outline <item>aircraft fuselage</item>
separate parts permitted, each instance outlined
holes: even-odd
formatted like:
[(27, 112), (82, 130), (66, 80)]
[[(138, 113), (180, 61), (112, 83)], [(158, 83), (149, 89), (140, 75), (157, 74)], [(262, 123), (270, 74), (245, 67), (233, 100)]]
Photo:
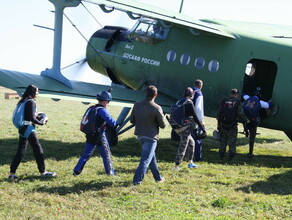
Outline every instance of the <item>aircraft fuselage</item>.
[[(193, 86), (195, 79), (201, 79), (204, 83), (203, 89), (205, 109), (205, 115), (215, 117), (221, 99), (229, 95), (230, 89), (237, 88), (245, 93), (252, 89), (257, 88), (261, 90), (262, 97), (266, 101), (270, 100), (279, 107), (276, 115), (268, 115), (266, 119), (262, 121), (261, 126), (285, 131), (288, 135), (292, 133), (292, 123), (289, 114), (292, 110), (292, 105), (289, 96), (292, 92), (292, 86), (290, 58), (292, 43), (287, 40), (256, 36), (251, 34), (239, 33), (237, 39), (231, 39), (204, 33), (193, 34), (186, 28), (179, 26), (171, 26), (167, 27), (146, 21), (146, 28), (139, 29), (141, 23), (137, 24), (131, 31), (124, 28), (107, 26), (95, 33), (90, 40), (87, 49), (87, 59), (91, 69), (110, 77), (114, 83), (123, 84), (133, 89), (138, 90), (150, 84), (154, 84), (159, 88), (159, 92), (169, 96), (175, 100), (180, 97), (186, 87)], [(246, 70), (249, 63), (257, 63), (257, 70), (253, 85), (246, 83)]]

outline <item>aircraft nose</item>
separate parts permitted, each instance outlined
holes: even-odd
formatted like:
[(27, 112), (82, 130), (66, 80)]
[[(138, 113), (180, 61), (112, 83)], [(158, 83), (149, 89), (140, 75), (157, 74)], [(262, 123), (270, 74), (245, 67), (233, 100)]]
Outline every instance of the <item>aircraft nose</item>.
[(119, 27), (111, 26), (105, 26), (105, 27), (95, 32), (91, 37), (88, 43), (86, 51), (86, 55), (88, 64), (93, 70), (102, 74), (108, 76), (106, 69), (110, 68), (111, 69), (113, 68), (116, 49), (115, 44), (119, 41), (123, 41), (127, 40), (122, 33), (128, 32), (128, 29)]

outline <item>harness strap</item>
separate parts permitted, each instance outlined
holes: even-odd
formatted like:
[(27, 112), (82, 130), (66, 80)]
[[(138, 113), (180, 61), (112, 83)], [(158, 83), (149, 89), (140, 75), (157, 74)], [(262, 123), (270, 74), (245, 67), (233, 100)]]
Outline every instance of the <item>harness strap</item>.
[(24, 125), (32, 125), (32, 122), (30, 121), (24, 121)]

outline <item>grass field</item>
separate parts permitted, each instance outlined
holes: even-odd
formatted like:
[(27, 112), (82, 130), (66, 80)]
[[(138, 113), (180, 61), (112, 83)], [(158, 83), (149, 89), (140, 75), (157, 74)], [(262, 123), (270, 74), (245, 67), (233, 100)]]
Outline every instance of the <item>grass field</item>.
[[(255, 145), (255, 156), (253, 160), (248, 159), (246, 155), (248, 151), (248, 140), (243, 135), (239, 134), (237, 154), (233, 161), (220, 161), (218, 155), (219, 144), (210, 135), (216, 127), (216, 120), (206, 117), (206, 125), (209, 135), (203, 142), (203, 153), (204, 161), (199, 163), (199, 169), (186, 169), (187, 163), (182, 163), (183, 169), (177, 171), (173, 169), (178, 143), (170, 140), (170, 126), (161, 131), (157, 154), (159, 168), (166, 179), (165, 183), (159, 184), (155, 183), (150, 172), (148, 172), (141, 186), (132, 186), (132, 179), (140, 157), (140, 146), (131, 130), (119, 137), (119, 142), (117, 146), (112, 147), (114, 166), (118, 174), (114, 177), (104, 175), (102, 161), (97, 151), (89, 161), (82, 174), (76, 177), (72, 175), (72, 171), (83, 149), (85, 137), (79, 130), (80, 120), (87, 106), (77, 102), (63, 101), (55, 102), (49, 99), (41, 97), (37, 98), (38, 110), (46, 113), (50, 119), (47, 125), (38, 127), (38, 134), (45, 153), (47, 170), (57, 172), (57, 178), (43, 178), (39, 176), (31, 147), (17, 170), (18, 180), (14, 182), (8, 181), (9, 166), (17, 148), (18, 140), (17, 130), (13, 126), (11, 122), (11, 114), (18, 100), (12, 99), (4, 99), (4, 94), (8, 89), (0, 88), (0, 101), (1, 105), (0, 120), (1, 135), (0, 140), (0, 219), (291, 219), (292, 213), (292, 145), (283, 132), (260, 128)], [(110, 107), (109, 110), (116, 119), (122, 108), (118, 107)]]

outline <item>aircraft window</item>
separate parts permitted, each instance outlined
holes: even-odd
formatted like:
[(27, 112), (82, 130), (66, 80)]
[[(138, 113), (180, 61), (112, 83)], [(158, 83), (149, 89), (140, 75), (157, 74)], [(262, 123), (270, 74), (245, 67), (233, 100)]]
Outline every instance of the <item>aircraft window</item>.
[(219, 62), (216, 60), (211, 60), (209, 63), (208, 68), (210, 72), (217, 72), (219, 68)]
[(165, 39), (168, 33), (169, 29), (168, 29), (157, 24), (157, 21), (149, 19), (145, 19), (145, 18), (139, 20), (133, 29), (130, 34), (130, 37), (137, 41), (149, 43), (155, 43), (160, 42)]
[(255, 69), (252, 65), (252, 63), (248, 63), (246, 66), (245, 74), (249, 76), (251, 76), (255, 73)]
[(184, 55), (183, 53), (180, 59), (180, 63), (183, 65), (188, 65), (190, 61), (190, 55), (186, 53)]
[(168, 51), (166, 58), (168, 62), (174, 62), (176, 58), (176, 52), (173, 50), (169, 50), (171, 51)]
[(195, 60), (194, 65), (197, 69), (201, 69), (204, 68), (205, 64), (205, 59), (202, 57), (197, 57)]

